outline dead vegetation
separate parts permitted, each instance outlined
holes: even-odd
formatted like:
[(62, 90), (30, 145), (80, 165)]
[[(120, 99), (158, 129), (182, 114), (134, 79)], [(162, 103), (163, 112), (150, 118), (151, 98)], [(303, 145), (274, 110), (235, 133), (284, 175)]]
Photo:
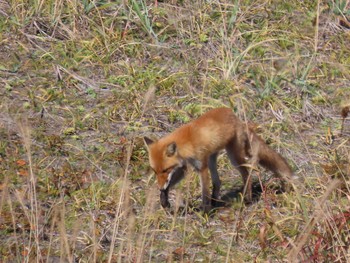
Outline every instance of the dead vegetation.
[[(0, 1), (0, 262), (193, 262), (197, 261), (212, 262), (345, 262), (350, 256), (349, 124), (350, 78), (350, 5), (349, 1), (266, 1), (92, 1), (88, 0), (50, 1)], [(199, 177), (190, 173), (171, 195), (172, 207), (185, 206), (188, 210), (170, 213), (161, 209), (153, 175), (149, 170), (147, 156), (141, 138), (145, 135), (161, 136), (210, 108), (225, 105), (231, 107), (241, 119), (248, 119), (258, 124), (257, 130), (270, 145), (288, 159), (301, 183), (297, 192), (277, 194), (268, 181), (266, 171), (257, 172), (257, 183), (265, 182), (260, 198), (253, 205), (243, 206), (239, 195), (240, 177), (223, 156), (219, 158), (223, 189), (222, 196), (231, 199), (230, 206), (219, 210), (209, 219), (197, 211), (200, 201)]]

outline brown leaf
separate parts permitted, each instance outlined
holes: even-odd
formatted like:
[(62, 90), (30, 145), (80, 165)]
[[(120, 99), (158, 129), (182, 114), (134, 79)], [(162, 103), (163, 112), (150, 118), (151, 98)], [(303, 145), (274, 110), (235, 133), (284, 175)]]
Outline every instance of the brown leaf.
[(185, 248), (183, 247), (180, 247), (176, 248), (173, 252), (174, 255), (181, 256), (185, 254)]
[(28, 249), (26, 248), (24, 248), (21, 253), (23, 257), (24, 256), (28, 256), (29, 252), (28, 254)]
[(22, 159), (17, 160), (16, 162), (18, 166), (22, 166), (26, 165), (26, 161)]
[(347, 29), (350, 29), (350, 22), (346, 19), (340, 18), (339, 20), (339, 24), (343, 27)]
[(18, 173), (20, 176), (25, 176), (25, 177), (29, 175), (28, 170), (22, 169), (20, 169), (19, 168)]

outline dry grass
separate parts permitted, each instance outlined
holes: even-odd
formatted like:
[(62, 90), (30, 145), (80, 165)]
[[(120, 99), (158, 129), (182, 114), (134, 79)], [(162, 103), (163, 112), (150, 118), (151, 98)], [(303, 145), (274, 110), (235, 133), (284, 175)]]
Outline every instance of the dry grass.
[[(350, 256), (350, 183), (349, 103), (350, 99), (350, 1), (164, 1), (40, 1), (0, 1), (0, 186), (0, 262), (7, 262), (241, 262), (345, 262)], [(217, 211), (209, 218), (196, 210), (200, 203), (200, 185), (198, 177), (192, 171), (171, 195), (172, 208), (169, 212), (161, 209), (153, 174), (149, 171), (146, 151), (141, 139), (144, 135), (161, 136), (209, 109), (224, 105), (231, 107), (240, 118), (254, 121), (262, 137), (288, 160), (301, 182), (294, 193), (277, 194), (266, 178), (266, 171), (258, 171), (257, 182), (266, 182), (260, 197), (253, 205), (243, 206), (239, 196), (241, 181), (224, 156), (219, 157), (219, 169), (223, 183), (222, 197), (231, 197), (230, 205)]]

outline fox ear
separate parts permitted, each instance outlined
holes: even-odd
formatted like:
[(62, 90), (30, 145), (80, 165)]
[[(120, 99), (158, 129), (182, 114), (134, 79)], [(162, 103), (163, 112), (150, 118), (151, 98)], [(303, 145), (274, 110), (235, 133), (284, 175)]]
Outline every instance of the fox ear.
[(171, 143), (167, 146), (166, 153), (167, 157), (171, 157), (172, 156), (176, 153), (177, 147), (176, 143), (174, 142), (172, 143)]
[(155, 142), (151, 139), (147, 137), (142, 138), (144, 139), (145, 146), (148, 148), (149, 146), (150, 145), (154, 143)]

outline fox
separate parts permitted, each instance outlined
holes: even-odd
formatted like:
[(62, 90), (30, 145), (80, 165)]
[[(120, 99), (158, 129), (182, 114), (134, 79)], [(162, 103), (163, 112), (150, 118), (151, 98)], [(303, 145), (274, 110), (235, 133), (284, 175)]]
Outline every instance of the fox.
[[(249, 203), (252, 202), (252, 187), (251, 172), (258, 164), (273, 172), (275, 176), (282, 179), (282, 191), (290, 191), (292, 182), (293, 174), (292, 170), (285, 159), (278, 153), (267, 145), (255, 132), (253, 127), (247, 123), (240, 120), (229, 107), (223, 107), (210, 110), (198, 118), (176, 129), (171, 133), (157, 140), (153, 140), (147, 137), (143, 137), (148, 153), (150, 167), (154, 171), (160, 193), (160, 202), (162, 207), (165, 208), (171, 207), (168, 198), (169, 189), (175, 185), (184, 178), (188, 166), (192, 166), (200, 175), (202, 203), (202, 208), (206, 214), (213, 208), (220, 204), (220, 191), (221, 183), (217, 168), (217, 158), (220, 151), (225, 150), (231, 163), (240, 173), (242, 177), (244, 185), (243, 197), (245, 202)], [(212, 183), (212, 192), (210, 195), (210, 179)]]

